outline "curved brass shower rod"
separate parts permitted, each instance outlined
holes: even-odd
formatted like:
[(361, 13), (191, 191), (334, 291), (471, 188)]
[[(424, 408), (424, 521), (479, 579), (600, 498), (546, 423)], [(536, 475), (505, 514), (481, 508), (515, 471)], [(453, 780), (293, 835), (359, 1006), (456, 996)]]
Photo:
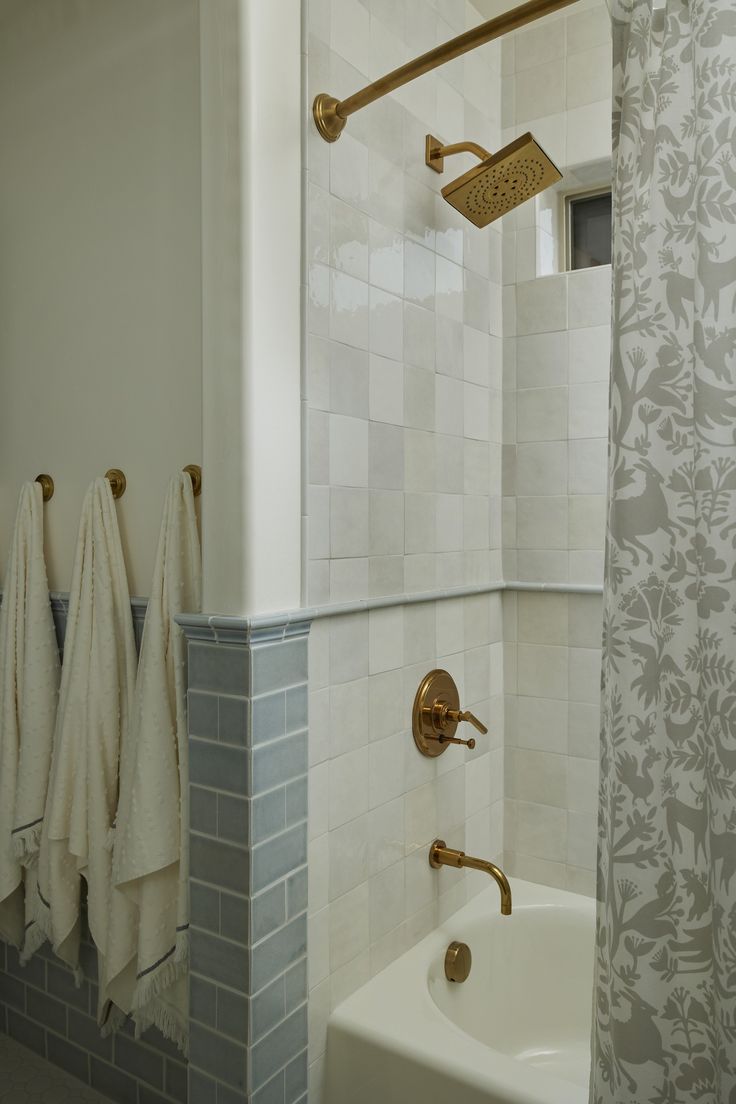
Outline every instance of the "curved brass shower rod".
[(313, 116), (320, 134), (328, 142), (336, 142), (345, 127), (348, 117), (378, 99), (420, 76), (474, 49), (540, 18), (569, 6), (579, 0), (529, 0), (524, 4), (460, 35), (396, 69), (342, 101), (326, 93), (318, 94), (313, 105)]

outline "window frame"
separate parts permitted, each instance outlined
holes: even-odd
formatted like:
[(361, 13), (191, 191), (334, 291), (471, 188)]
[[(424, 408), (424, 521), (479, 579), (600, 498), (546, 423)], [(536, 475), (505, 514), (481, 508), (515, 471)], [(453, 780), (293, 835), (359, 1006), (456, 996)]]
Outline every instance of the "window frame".
[(607, 195), (612, 196), (612, 186), (608, 184), (592, 188), (579, 189), (565, 193), (563, 197), (564, 213), (563, 212), (564, 228), (565, 272), (586, 271), (593, 267), (603, 267), (601, 266), (588, 266), (584, 268), (572, 268), (573, 246), (573, 230), (572, 207), (574, 202), (596, 198)]

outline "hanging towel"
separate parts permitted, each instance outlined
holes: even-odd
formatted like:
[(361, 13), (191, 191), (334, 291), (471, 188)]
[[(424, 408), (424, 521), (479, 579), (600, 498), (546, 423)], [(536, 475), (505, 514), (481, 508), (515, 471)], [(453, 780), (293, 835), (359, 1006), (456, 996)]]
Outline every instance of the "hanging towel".
[[(132, 723), (121, 753), (120, 797), (114, 839), (113, 877), (116, 888), (111, 904), (108, 950), (109, 969), (107, 995), (120, 1010), (133, 1015), (138, 1033), (153, 1024), (186, 1052), (188, 1009), (188, 752), (186, 710), (186, 657), (184, 637), (173, 618), (182, 611), (199, 611), (201, 590), (201, 559), (191, 479), (185, 472), (171, 480), (166, 497), (151, 592), (144, 627)], [(134, 905), (134, 916), (120, 903), (121, 896)]]
[[(32, 916), (36, 877), (35, 868), (48, 783), (59, 683), (59, 657), (49, 596), (43, 545), (43, 498), (40, 484), (30, 481), (21, 488), (0, 613), (0, 937), (20, 949), (23, 943), (36, 946)], [(25, 909), (22, 897), (25, 866)]]
[(100, 478), (91, 485), (84, 500), (70, 594), (59, 703), (50, 779), (40, 847), (35, 918), (58, 954), (80, 977), (79, 964), (81, 874), (87, 882), (87, 912), (90, 932), (98, 951), (101, 986), (106, 975), (104, 962), (111, 883), (111, 856), (106, 843), (117, 805), (120, 744), (131, 716), (136, 668), (136, 656), (130, 603), (114, 500), (107, 480)]

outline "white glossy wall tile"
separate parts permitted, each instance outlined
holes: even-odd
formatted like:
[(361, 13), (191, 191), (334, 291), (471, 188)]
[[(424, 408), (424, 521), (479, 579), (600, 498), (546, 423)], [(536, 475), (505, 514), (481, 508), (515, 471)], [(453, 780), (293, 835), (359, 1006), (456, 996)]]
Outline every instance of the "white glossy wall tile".
[[(565, 273), (560, 221), (560, 198), (551, 191), (504, 220), (503, 280), (507, 302), (515, 304), (515, 328), (504, 327), (504, 577), (531, 582), (601, 583), (603, 570), (610, 341), (610, 267)], [(601, 612), (598, 597), (521, 593), (504, 598), (506, 712), (505, 840), (507, 868), (520, 876), (589, 893), (594, 890)], [(528, 126), (564, 171), (574, 168), (577, 179), (601, 169), (589, 166), (610, 156), (611, 74), (610, 22), (604, 0), (593, 0), (540, 27), (518, 33), (504, 48), (504, 79), (513, 81), (514, 99), (504, 115), (509, 135)], [(539, 93), (540, 80), (551, 81), (552, 97)]]
[[(430, 131), (448, 142), (471, 137), (492, 149), (500, 146), (500, 44), (491, 44), (482, 52), (427, 76), (353, 117), (337, 143), (321, 143), (307, 118), (307, 354), (304, 401), (310, 413), (307, 423), (309, 488), (330, 488), (317, 517), (308, 510), (307, 602), (318, 603), (364, 597), (365, 580), (371, 593), (381, 593), (387, 578), (399, 592), (499, 578), (501, 534), (481, 545), (474, 537), (479, 510), (500, 513), (501, 480), (500, 455), (489, 446), (501, 443), (501, 230), (498, 224), (481, 233), (469, 224), (438, 195), (442, 185), (472, 165), (470, 156), (457, 157), (440, 177), (424, 165), (424, 135)], [(477, 11), (463, 0), (381, 3), (370, 0), (324, 1), (309, 18), (308, 97), (327, 88), (342, 96), (423, 49), (481, 20)], [(392, 541), (381, 540), (365, 517), (367, 496), (360, 491), (396, 490), (391, 512), (392, 525), (401, 509), (405, 516)], [(407, 518), (416, 513), (416, 493), (429, 496), (424, 505), (438, 528), (434, 546), (422, 545), (423, 562), (407, 561), (418, 553)], [(330, 541), (313, 533), (328, 522)]]
[[(441, 199), (440, 186), (472, 165), (472, 157), (454, 158), (440, 177), (424, 165), (424, 138), (428, 131), (449, 142), (469, 137), (493, 149), (500, 146), (500, 45), (489, 45), (479, 54), (445, 67), (357, 114), (334, 146), (321, 142), (306, 117), (306, 360), (304, 377), (307, 483), (305, 497), (308, 556), (306, 601), (317, 604), (494, 581), (501, 577), (502, 403), (501, 226), (478, 231)], [(440, 833), (450, 844), (500, 859), (503, 852), (503, 658), (501, 597), (492, 595), (391, 608), (314, 622), (310, 646), (310, 1102), (319, 1104), (327, 1017), (332, 1008), (466, 901), (485, 882), (458, 871), (433, 872), (426, 861), (429, 844)], [(345, 96), (382, 73), (480, 21), (478, 11), (461, 0), (309, 0), (308, 101), (321, 90)], [(452, 747), (436, 762), (419, 756), (410, 733), (412, 700), (422, 677), (435, 666), (448, 668), (458, 682), (463, 703), (487, 721), (491, 731), (472, 752)]]
[[(569, 276), (558, 271), (562, 256), (557, 199), (549, 194), (481, 233), (462, 220), (437, 194), (454, 170), (439, 178), (423, 164), (424, 135), (429, 131), (448, 141), (471, 137), (494, 149), (529, 128), (563, 168), (610, 157), (610, 29), (604, 0), (584, 0), (574, 9), (425, 77), (353, 117), (339, 142), (328, 147), (305, 118), (307, 159), (306, 358), (305, 368), (307, 599), (312, 605), (500, 579), (599, 582), (602, 571), (610, 298), (608, 270)], [(600, 600), (546, 594), (445, 600), (317, 621), (310, 644), (310, 1101), (319, 1104), (327, 1017), (333, 1007), (482, 887), (481, 878), (429, 870), (425, 852), (435, 834), (476, 853), (501, 857), (516, 875), (591, 893), (596, 790)], [(309, 0), (308, 99), (323, 89), (342, 95), (481, 20), (473, 5), (456, 0)], [(472, 753), (453, 748), (434, 763), (418, 756), (409, 731), (412, 697), (421, 678), (434, 665), (447, 667), (458, 681), (464, 703), (489, 722), (490, 733)]]
[[(426, 859), (431, 841), (439, 835), (451, 845), (500, 860), (503, 852), (504, 737), (504, 660), (502, 600), (498, 594), (405, 605), (316, 621), (310, 635), (310, 865), (309, 915), (310, 1045), (314, 1099), (318, 1102), (327, 1017), (332, 1008), (485, 886), (483, 877), (459, 871), (432, 871)], [(489, 735), (479, 738), (474, 751), (452, 747), (436, 761), (420, 756), (411, 736), (411, 707), (420, 680), (433, 667), (447, 668), (456, 680), (463, 704), (489, 723)]]
[[(560, 215), (565, 180), (558, 195), (552, 191), (527, 203), (505, 219), (503, 279), (507, 304), (514, 303), (514, 323), (504, 327), (504, 484), (506, 529), (503, 540), (505, 577), (530, 581), (600, 583), (602, 578), (611, 298), (609, 267), (566, 273), (564, 269), (564, 242), (559, 240), (550, 254), (547, 239), (563, 238)], [(560, 168), (574, 184), (592, 173), (605, 173), (606, 157), (610, 160), (611, 66), (610, 22), (604, 0), (591, 0), (541, 27), (531, 27), (513, 36), (513, 45), (506, 48), (504, 73), (521, 85), (526, 81), (537, 87), (542, 68), (557, 65), (565, 75), (564, 105), (556, 110), (552, 98), (545, 101), (543, 112), (530, 125), (543, 145), (555, 132), (562, 142)], [(508, 116), (508, 137), (527, 124), (513, 104)], [(572, 161), (566, 143), (571, 132), (584, 154)]]
[(521, 593), (504, 597), (504, 629), (506, 640), (505, 862), (509, 873), (588, 894), (594, 892), (597, 795), (601, 601), (600, 597)]

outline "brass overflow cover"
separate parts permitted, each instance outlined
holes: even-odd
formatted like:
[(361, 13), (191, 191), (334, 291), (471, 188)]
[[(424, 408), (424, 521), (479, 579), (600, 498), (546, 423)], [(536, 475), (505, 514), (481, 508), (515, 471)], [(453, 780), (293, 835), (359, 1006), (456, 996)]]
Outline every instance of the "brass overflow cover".
[(454, 941), (449, 944), (446, 952), (444, 965), (446, 979), (451, 982), (462, 983), (468, 978), (472, 964), (472, 955), (469, 947), (465, 942)]
[(475, 746), (475, 739), (462, 740), (454, 736), (460, 721), (471, 722), (482, 735), (488, 732), (487, 728), (470, 712), (461, 710), (457, 687), (451, 675), (445, 670), (437, 669), (428, 673), (420, 684), (415, 697), (412, 716), (412, 728), (415, 744), (422, 754), (429, 757), (436, 757), (442, 754), (450, 744), (464, 745), (472, 750)]

